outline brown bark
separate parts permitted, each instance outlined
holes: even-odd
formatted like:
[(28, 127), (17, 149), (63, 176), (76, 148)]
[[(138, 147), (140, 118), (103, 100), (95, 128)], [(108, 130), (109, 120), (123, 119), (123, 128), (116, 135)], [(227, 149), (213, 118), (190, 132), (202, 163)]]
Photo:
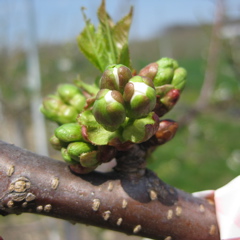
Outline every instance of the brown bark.
[(140, 168), (130, 167), (129, 174), (124, 174), (123, 162), (135, 157), (136, 151), (140, 150), (140, 163), (144, 157), (141, 153), (140, 147), (126, 153), (126, 158), (121, 151), (117, 159), (119, 164), (115, 172), (105, 174), (96, 172), (79, 176), (71, 172), (65, 163), (41, 156), (0, 141), (0, 211), (1, 215), (16, 214), (27, 212), (59, 218), (74, 222), (87, 224), (118, 231), (131, 235), (137, 235), (154, 239), (177, 240), (220, 240), (219, 233), (213, 204), (206, 200), (196, 198), (189, 194), (174, 188), (164, 183), (150, 170), (144, 170), (144, 164), (140, 164)]

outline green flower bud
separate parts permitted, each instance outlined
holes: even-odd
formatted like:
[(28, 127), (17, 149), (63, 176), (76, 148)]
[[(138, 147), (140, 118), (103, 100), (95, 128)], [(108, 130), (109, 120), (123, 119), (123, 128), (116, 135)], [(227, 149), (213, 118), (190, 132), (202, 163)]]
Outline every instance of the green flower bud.
[(143, 68), (139, 73), (140, 76), (145, 76), (151, 78), (153, 82), (155, 87), (161, 86), (166, 84), (170, 84), (174, 86), (177, 89), (182, 90), (185, 84), (186, 80), (186, 70), (182, 68), (178, 67), (178, 63), (174, 59), (168, 58), (161, 58), (161, 59), (154, 63), (152, 63)]
[(100, 164), (97, 158), (97, 151), (92, 151), (90, 152), (89, 152), (81, 154), (80, 159), (80, 164), (84, 167), (90, 168), (94, 167), (94, 168), (98, 166)]
[(140, 76), (136, 76), (132, 78), (131, 78), (129, 82), (126, 85), (124, 91), (123, 97), (126, 103), (127, 117), (132, 118), (141, 118), (145, 116), (152, 111), (155, 106), (156, 102), (156, 95), (155, 91), (154, 86), (151, 79), (144, 77)]
[(71, 157), (68, 153), (67, 149), (66, 148), (62, 148), (61, 150), (61, 154), (64, 160), (65, 161), (70, 164), (75, 164), (78, 162), (73, 159)]
[(86, 101), (85, 97), (84, 97), (78, 87), (75, 86), (71, 84), (62, 84), (58, 87), (57, 91), (61, 99), (66, 103), (72, 106), (77, 110), (79, 111), (79, 112), (83, 110), (84, 104), (85, 106)]
[(171, 84), (172, 79), (174, 75), (174, 70), (178, 67), (178, 63), (173, 59), (169, 58), (162, 58), (156, 62), (158, 66), (158, 69), (156, 74), (153, 80), (155, 86), (161, 86), (167, 84)]
[(68, 123), (71, 122), (75, 122), (78, 114), (77, 110), (74, 107), (66, 105), (58, 96), (54, 95), (49, 95), (48, 97), (44, 98), (43, 102), (40, 108), (40, 110), (47, 118), (60, 124)]
[(78, 112), (81, 112), (83, 109), (86, 103), (86, 98), (80, 93), (76, 94), (69, 102), (69, 104), (75, 108)]
[(59, 124), (71, 123), (76, 122), (76, 117), (77, 119), (78, 112), (75, 108), (71, 106), (63, 105), (60, 109), (58, 113), (58, 120), (57, 122), (61, 123)]
[(122, 135), (123, 139), (126, 141), (130, 141), (134, 143), (140, 143), (146, 141), (151, 137), (154, 135), (158, 128), (159, 123), (159, 119), (157, 115), (153, 112), (150, 112), (145, 118), (135, 119), (129, 119), (129, 120), (124, 128)]
[(77, 123), (67, 123), (69, 124), (64, 124), (59, 127), (55, 130), (55, 136), (61, 141), (65, 142), (82, 141), (83, 139), (81, 131), (81, 126)]
[(92, 112), (97, 122), (103, 126), (106, 130), (111, 131), (115, 131), (125, 120), (126, 116), (125, 112), (124, 101), (122, 96), (120, 92), (113, 90), (103, 89), (98, 92), (96, 99), (94, 103)]
[(127, 83), (132, 76), (131, 70), (127, 67), (121, 64), (111, 64), (113, 65), (109, 65), (104, 72), (100, 80), (100, 89), (103, 89), (116, 90), (122, 93), (123, 93), (124, 88)]
[(96, 149), (95, 148), (92, 144), (83, 142), (73, 142), (69, 144), (67, 148), (67, 151), (70, 157), (76, 161), (79, 162), (82, 155), (83, 154), (90, 152), (91, 152)]
[(62, 84), (58, 86), (57, 91), (59, 95), (64, 102), (69, 103), (69, 102), (75, 95), (79, 93), (79, 89), (75, 86), (71, 84)]
[(171, 68), (175, 69), (179, 66), (178, 65), (177, 61), (171, 58), (164, 57), (166, 58), (161, 58), (161, 59), (157, 61), (158, 66), (161, 68)]
[(63, 102), (58, 96), (54, 95), (49, 95), (43, 99), (43, 102), (40, 108), (40, 111), (48, 118), (54, 121), (57, 121), (58, 117), (58, 112), (61, 106), (65, 104)]
[(174, 70), (172, 68), (168, 67), (166, 68), (159, 68), (157, 73), (153, 81), (155, 86), (161, 86), (166, 84), (170, 84), (174, 75)]
[(50, 138), (50, 142), (53, 148), (57, 150), (61, 150), (61, 149), (64, 145), (64, 143), (58, 138), (54, 135)]
[(180, 90), (181, 91), (182, 91), (186, 83), (187, 71), (183, 68), (180, 67), (178, 68), (174, 71), (174, 74), (173, 79), (171, 84), (174, 85), (175, 88)]

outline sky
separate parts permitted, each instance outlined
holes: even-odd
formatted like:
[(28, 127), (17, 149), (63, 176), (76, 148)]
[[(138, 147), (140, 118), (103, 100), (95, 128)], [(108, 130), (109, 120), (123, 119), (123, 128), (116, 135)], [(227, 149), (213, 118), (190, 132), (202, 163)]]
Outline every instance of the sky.
[[(84, 23), (81, 11), (83, 5), (86, 9), (86, 13), (93, 23), (97, 25), (96, 11), (100, 4), (101, 0), (0, 0), (0, 39), (1, 45), (8, 44), (12, 44), (23, 45), (27, 43), (30, 25), (32, 24), (34, 30), (38, 41), (47, 43), (75, 41), (76, 37), (84, 27)], [(137, 39), (144, 40), (161, 34), (163, 30), (170, 26), (178, 24), (199, 24), (213, 21), (216, 3), (217, 0), (126, 0), (106, 0), (107, 10), (115, 22), (128, 13), (130, 6), (134, 6), (134, 13), (133, 22), (130, 33), (130, 40)], [(240, 17), (240, 0), (225, 0), (226, 7), (228, 16), (232, 18)]]

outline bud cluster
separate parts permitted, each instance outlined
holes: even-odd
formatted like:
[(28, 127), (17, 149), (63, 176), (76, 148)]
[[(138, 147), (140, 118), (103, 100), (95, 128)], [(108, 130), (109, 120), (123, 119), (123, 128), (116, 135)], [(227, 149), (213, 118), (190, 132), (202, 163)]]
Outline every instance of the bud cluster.
[(40, 108), (40, 110), (47, 118), (60, 124), (75, 122), (76, 122), (76, 118), (80, 111), (82, 111), (84, 106), (86, 102), (86, 98), (83, 95), (79, 88), (71, 84), (61, 84), (58, 88), (56, 94), (45, 97), (42, 104)]
[(82, 127), (77, 123), (68, 123), (62, 125), (55, 129), (54, 135), (50, 138), (50, 142), (54, 149), (61, 151), (62, 158), (69, 164), (74, 166), (75, 165), (80, 165), (81, 167), (78, 166), (78, 173), (87, 173), (93, 170), (100, 164), (103, 162), (111, 161), (110, 160), (115, 157), (115, 149), (113, 150), (111, 146), (100, 147), (96, 146), (85, 140), (82, 134)]
[(156, 94), (154, 86), (152, 80), (146, 77), (138, 76), (132, 76), (131, 70), (125, 66), (121, 64), (114, 64), (108, 66), (104, 72), (100, 80), (100, 90), (97, 95), (95, 101), (93, 105), (93, 114), (97, 122), (103, 126), (106, 130), (111, 131), (116, 131), (123, 124), (130, 119), (139, 119), (147, 117), (149, 113), (151, 113), (155, 106), (156, 102)]
[(176, 60), (169, 58), (162, 58), (156, 62), (150, 64), (143, 68), (138, 74), (142, 76), (149, 77), (153, 81), (156, 91), (156, 105), (154, 110), (160, 118), (162, 116), (170, 110), (171, 110), (178, 100), (180, 96), (181, 91), (185, 88), (187, 73), (185, 69), (179, 66)]
[(164, 121), (159, 119), (175, 105), (186, 82), (186, 73), (185, 69), (181, 68), (175, 60), (168, 58), (163, 58), (158, 61), (150, 64), (141, 70), (138, 75), (133, 75), (129, 68), (121, 64), (113, 64), (108, 66), (103, 73), (99, 82), (99, 86), (94, 85), (94, 91), (88, 91), (91, 87), (90, 85), (81, 83), (80, 89), (74, 85), (68, 84), (63, 84), (59, 86), (55, 95), (50, 95), (44, 99), (43, 103), (40, 109), (43, 114), (51, 120), (56, 122), (60, 125), (55, 131), (55, 135), (49, 140), (54, 148), (60, 151), (64, 160), (69, 163), (72, 171), (79, 173), (87, 173), (95, 169), (99, 164), (109, 161), (115, 157), (117, 150), (123, 151), (129, 149), (133, 144), (148, 143), (144, 146), (153, 145), (159, 145), (165, 143), (173, 137), (177, 129), (176, 124), (168, 121)]

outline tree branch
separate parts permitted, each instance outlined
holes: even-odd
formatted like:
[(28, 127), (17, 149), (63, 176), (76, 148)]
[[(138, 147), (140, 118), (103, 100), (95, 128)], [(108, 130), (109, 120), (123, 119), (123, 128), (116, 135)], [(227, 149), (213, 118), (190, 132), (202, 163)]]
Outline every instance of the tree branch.
[[(148, 170), (140, 177), (136, 177), (130, 178), (116, 172), (105, 174), (95, 172), (85, 175), (78, 176), (72, 173), (64, 162), (54, 160), (47, 157), (43, 157), (9, 144), (0, 141), (0, 187), (1, 191), (0, 202), (0, 211), (1, 215), (28, 213), (40, 214), (63, 219), (73, 222), (88, 224), (110, 229), (128, 234), (132, 234), (155, 239), (176, 240), (184, 239), (185, 240), (220, 240), (214, 206), (210, 201), (196, 198), (189, 194), (174, 188), (164, 183), (152, 172)], [(120, 159), (124, 156), (122, 153)]]

